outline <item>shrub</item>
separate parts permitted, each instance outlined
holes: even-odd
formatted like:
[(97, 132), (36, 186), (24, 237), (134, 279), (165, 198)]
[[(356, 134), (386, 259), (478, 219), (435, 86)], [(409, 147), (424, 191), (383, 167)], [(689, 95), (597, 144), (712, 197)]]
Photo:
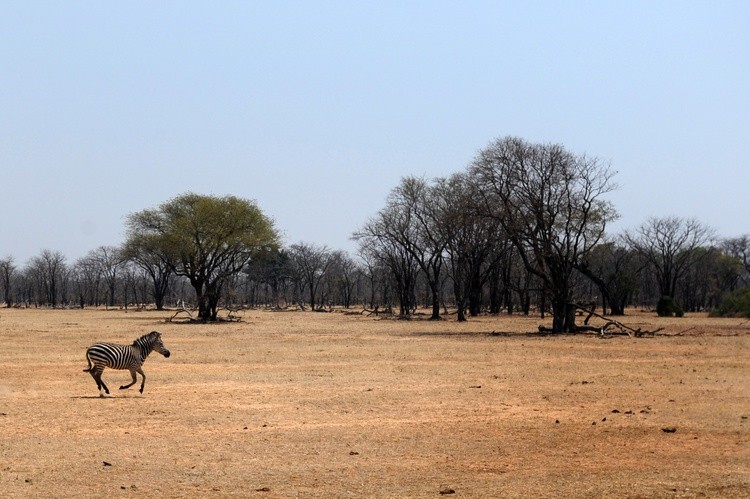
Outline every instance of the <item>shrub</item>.
[(726, 294), (723, 297), (720, 305), (711, 312), (710, 316), (739, 317), (750, 317), (750, 287), (745, 287)]
[(657, 314), (661, 317), (670, 317), (674, 316), (679, 317), (683, 317), (684, 313), (683, 309), (675, 303), (672, 297), (664, 295), (660, 298), (657, 304)]

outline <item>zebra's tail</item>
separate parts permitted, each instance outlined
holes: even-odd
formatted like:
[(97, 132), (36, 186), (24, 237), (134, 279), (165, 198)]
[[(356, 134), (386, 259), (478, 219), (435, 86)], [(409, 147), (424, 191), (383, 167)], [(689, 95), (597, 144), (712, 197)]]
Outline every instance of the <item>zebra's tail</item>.
[(83, 370), (83, 372), (90, 372), (93, 367), (93, 365), (89, 356), (89, 352), (87, 350), (86, 356), (88, 363), (88, 368)]

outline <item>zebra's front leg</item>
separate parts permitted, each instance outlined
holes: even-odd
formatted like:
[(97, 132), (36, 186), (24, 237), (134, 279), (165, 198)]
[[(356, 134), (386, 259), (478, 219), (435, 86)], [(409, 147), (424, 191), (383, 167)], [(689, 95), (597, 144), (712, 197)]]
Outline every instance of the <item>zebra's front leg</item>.
[(140, 393), (142, 394), (144, 390), (145, 382), (146, 377), (144, 372), (143, 372), (142, 368), (138, 368), (137, 371), (137, 372), (141, 374), (142, 378), (142, 383), (140, 389)]
[(136, 371), (135, 369), (130, 369), (130, 372), (132, 377), (132, 381), (131, 383), (126, 385), (123, 385), (119, 388), (122, 390), (127, 389), (137, 382)]

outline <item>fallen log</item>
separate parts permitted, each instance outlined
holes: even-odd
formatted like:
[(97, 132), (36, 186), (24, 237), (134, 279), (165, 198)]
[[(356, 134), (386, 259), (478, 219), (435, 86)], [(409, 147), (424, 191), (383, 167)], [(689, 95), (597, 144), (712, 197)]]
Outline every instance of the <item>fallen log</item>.
[[(621, 322), (597, 313), (580, 305), (574, 304), (570, 304), (588, 315), (584, 321), (584, 325), (576, 325), (575, 330), (571, 333), (586, 332), (592, 332), (597, 333), (602, 336), (606, 334), (615, 335), (627, 335), (630, 337), (636, 337), (653, 336), (664, 328), (659, 328), (652, 330), (635, 329), (626, 325)], [(589, 325), (589, 321), (593, 317), (597, 317), (607, 322), (602, 326), (597, 326)], [(539, 325), (539, 331), (543, 333), (553, 333), (552, 328)]]

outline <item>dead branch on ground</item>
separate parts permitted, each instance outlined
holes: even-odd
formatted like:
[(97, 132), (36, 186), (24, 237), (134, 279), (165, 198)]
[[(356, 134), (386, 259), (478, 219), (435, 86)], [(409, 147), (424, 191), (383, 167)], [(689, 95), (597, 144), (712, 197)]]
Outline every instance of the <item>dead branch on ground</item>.
[[(574, 304), (571, 305), (580, 310), (588, 315), (584, 321), (584, 325), (576, 326), (575, 333), (580, 332), (594, 332), (602, 336), (606, 334), (615, 335), (627, 335), (630, 337), (638, 337), (653, 336), (664, 328), (658, 328), (654, 330), (644, 330), (640, 328), (635, 329), (626, 325), (621, 322), (597, 313), (580, 305)], [(597, 317), (607, 322), (602, 326), (593, 326), (588, 324), (591, 317)], [(539, 332), (549, 333), (553, 332), (551, 328), (539, 325)]]

